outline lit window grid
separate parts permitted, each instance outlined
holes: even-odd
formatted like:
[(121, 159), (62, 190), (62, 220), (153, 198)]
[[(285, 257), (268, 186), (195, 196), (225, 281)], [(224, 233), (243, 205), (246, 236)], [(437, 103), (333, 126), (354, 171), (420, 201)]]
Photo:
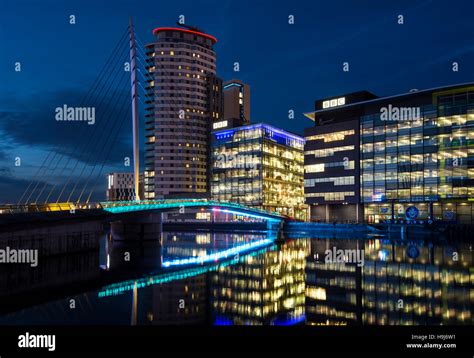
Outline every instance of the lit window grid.
[[(424, 119), (416, 123), (405, 122), (400, 124), (374, 125), (374, 116), (368, 116), (361, 121), (361, 193), (363, 202), (372, 202), (381, 195), (385, 195), (385, 199), (411, 200), (415, 201), (457, 198), (464, 199), (474, 197), (474, 189), (472, 185), (457, 186), (453, 185), (453, 180), (461, 183), (474, 178), (474, 168), (467, 167), (468, 157), (474, 157), (474, 128), (467, 128), (469, 123), (474, 124), (474, 113), (469, 113), (462, 115), (435, 117), (425, 112)], [(422, 132), (427, 128), (444, 126), (455, 125), (450, 134), (427, 135), (423, 136)], [(365, 143), (370, 138), (377, 142)]]
[(305, 197), (308, 198), (313, 197), (320, 198), (318, 197), (324, 198), (325, 201), (345, 201), (349, 199), (349, 198), (353, 199), (355, 195), (355, 191), (348, 191), (346, 192), (327, 192), (309, 193), (305, 193)]
[(321, 163), (315, 164), (305, 165), (305, 172), (308, 173), (321, 173), (325, 171), (325, 168), (344, 167), (345, 170), (353, 170), (355, 165), (355, 161), (353, 160), (349, 160), (351, 161), (341, 161), (335, 162)]
[(322, 140), (325, 142), (341, 141), (345, 140), (345, 136), (354, 135), (355, 131), (353, 129), (349, 130), (336, 132), (314, 135), (306, 137), (305, 138), (306, 141), (311, 141)]
[(317, 184), (322, 183), (334, 183), (332, 184), (336, 186), (345, 185), (354, 185), (355, 183), (355, 177), (353, 176), (345, 176), (343, 177), (327, 177), (323, 178), (307, 179), (304, 180), (304, 186), (307, 187), (314, 187), (316, 183)]
[[(233, 143), (214, 144), (213, 157), (214, 167), (212, 179), (212, 196), (217, 200), (233, 201), (252, 206), (258, 206), (262, 208), (270, 208), (286, 213), (285, 209), (304, 205), (304, 190), (303, 186), (304, 176), (303, 168), (304, 158), (303, 151), (292, 147), (284, 146), (257, 137), (252, 141), (237, 141), (237, 145)], [(253, 158), (251, 165), (248, 169), (238, 161), (232, 162), (240, 156)], [(225, 158), (233, 158), (231, 163), (222, 163), (217, 160), (220, 154), (225, 154)], [(257, 134), (262, 132), (257, 130)]]
[(334, 156), (335, 152), (348, 151), (353, 151), (355, 147), (353, 146), (355, 145), (351, 145), (347, 146), (343, 146), (339, 147), (322, 149), (305, 151), (305, 155), (314, 155), (314, 157), (318, 158)]

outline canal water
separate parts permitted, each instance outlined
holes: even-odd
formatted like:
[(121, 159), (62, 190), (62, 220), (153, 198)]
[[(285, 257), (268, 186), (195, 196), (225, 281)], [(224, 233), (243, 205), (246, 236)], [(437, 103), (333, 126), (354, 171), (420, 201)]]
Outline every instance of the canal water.
[(108, 234), (100, 234), (100, 245), (83, 252), (41, 258), (37, 268), (19, 264), (2, 265), (0, 276), (0, 325), (284, 325), (474, 325), (474, 277), (472, 244), (467, 242), (455, 243), (440, 239), (409, 240), (405, 238), (374, 236), (335, 238), (330, 234), (311, 237), (269, 232), (227, 233), (195, 232), (163, 232), (159, 240), (137, 242), (112, 240)]

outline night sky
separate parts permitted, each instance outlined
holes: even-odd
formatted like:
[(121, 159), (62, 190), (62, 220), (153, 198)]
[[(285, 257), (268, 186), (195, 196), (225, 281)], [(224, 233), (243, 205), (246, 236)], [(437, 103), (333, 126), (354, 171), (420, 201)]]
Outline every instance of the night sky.
[[(2, 0), (0, 7), (0, 203), (17, 201), (50, 150), (69, 152), (72, 159), (80, 158), (85, 164), (94, 164), (94, 148), (90, 148), (90, 155), (82, 156), (75, 151), (76, 145), (92, 134), (79, 134), (86, 124), (56, 122), (53, 108), (77, 101), (89, 88), (128, 24), (128, 17), (133, 15), (137, 35), (141, 41), (147, 43), (153, 40), (151, 29), (161, 26), (174, 26), (179, 15), (184, 15), (187, 24), (196, 26), (219, 39), (216, 46), (218, 75), (225, 80), (237, 77), (251, 86), (251, 122), (265, 122), (300, 134), (313, 123), (302, 114), (313, 109), (314, 100), (360, 90), (368, 90), (380, 96), (402, 93), (414, 88), (423, 89), (474, 80), (474, 29), (472, 20), (474, 5), (473, 0), (429, 1), (354, 1), (288, 1), (200, 1), (192, 0), (170, 1), (33, 0)], [(123, 166), (123, 156), (131, 156), (131, 124), (127, 123), (122, 129), (103, 172), (132, 170)], [(104, 199), (105, 177), (97, 186), (96, 199)], [(62, 176), (52, 180), (46, 176), (37, 179), (48, 181), (47, 185), (61, 184)], [(459, 62), (459, 72), (452, 72), (452, 62)], [(233, 72), (234, 62), (240, 62), (240, 73)], [(69, 15), (76, 15), (76, 25), (69, 24)], [(295, 25), (288, 24), (288, 15), (295, 15)], [(295, 110), (295, 119), (288, 119), (288, 110)], [(398, 25), (398, 15), (404, 15), (404, 25)], [(21, 62), (21, 72), (15, 72), (15, 62)], [(349, 72), (343, 72), (343, 62), (349, 62)], [(15, 157), (21, 158), (21, 166), (15, 166)], [(99, 130), (97, 126), (90, 126), (89, 131)]]

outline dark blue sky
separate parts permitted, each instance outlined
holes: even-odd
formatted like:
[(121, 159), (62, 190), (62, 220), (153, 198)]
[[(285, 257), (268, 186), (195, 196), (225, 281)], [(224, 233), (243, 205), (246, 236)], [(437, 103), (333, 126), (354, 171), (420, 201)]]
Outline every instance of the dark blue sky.
[[(300, 1), (296, 0), (252, 1), (207, 1), (185, 0), (180, 1), (80, 0), (57, 1), (47, 0), (2, 0), (0, 11), (0, 202), (14, 201), (23, 190), (51, 147), (60, 142), (62, 150), (72, 150), (79, 137), (54, 120), (54, 108), (82, 95), (88, 89), (128, 23), (129, 15), (134, 17), (137, 35), (144, 42), (152, 41), (151, 29), (160, 26), (173, 26), (179, 15), (185, 15), (187, 24), (198, 26), (219, 39), (215, 48), (218, 56), (217, 72), (224, 79), (238, 78), (251, 85), (252, 101), (251, 116), (253, 122), (265, 122), (302, 134), (304, 128), (313, 124), (301, 114), (313, 109), (314, 99), (365, 89), (382, 96), (405, 92), (413, 88), (421, 89), (474, 80), (474, 29), (472, 25), (474, 2), (470, 0), (432, 1), (401, 0), (397, 1)], [(123, 156), (132, 155), (129, 146), (130, 129), (124, 126), (113, 154), (104, 170), (125, 170), (121, 164)], [(452, 61), (459, 62), (459, 72), (452, 72)], [(296, 112), (295, 120), (287, 119), (290, 108)], [(342, 72), (342, 63), (348, 61), (350, 72)], [(233, 63), (240, 62), (240, 73), (233, 72)], [(21, 62), (22, 72), (14, 72), (15, 62)], [(14, 167), (15, 156), (23, 159), (20, 167)], [(399, 25), (396, 19), (399, 14), (404, 15), (404, 25)], [(69, 25), (70, 14), (76, 15), (76, 25)], [(289, 14), (295, 15), (295, 25), (288, 25)]]

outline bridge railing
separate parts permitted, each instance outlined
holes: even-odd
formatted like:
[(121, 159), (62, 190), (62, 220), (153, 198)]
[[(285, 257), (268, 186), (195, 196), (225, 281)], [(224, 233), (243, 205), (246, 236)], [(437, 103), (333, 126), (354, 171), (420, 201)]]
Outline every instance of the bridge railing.
[(278, 212), (270, 212), (262, 209), (256, 208), (233, 202), (227, 201), (219, 201), (207, 199), (155, 199), (151, 200), (127, 201), (110, 201), (84, 204), (80, 203), (77, 204), (72, 202), (39, 204), (34, 203), (21, 205), (15, 205), (13, 204), (0, 206), (0, 214), (34, 213), (37, 212), (47, 212), (70, 211), (78, 209), (86, 210), (89, 209), (108, 209), (122, 207), (142, 206), (152, 208), (174, 208), (182, 206), (186, 207), (205, 206), (222, 206), (231, 209), (243, 210), (268, 216), (283, 218)]
[(92, 203), (84, 204), (80, 203), (76, 204), (71, 202), (67, 203), (57, 203), (37, 204), (35, 203), (18, 205), (12, 204), (0, 205), (0, 214), (11, 214), (28, 213), (49, 212), (70, 211), (78, 209), (98, 209), (102, 208), (101, 203)]
[(152, 200), (126, 201), (117, 201), (101, 202), (101, 207), (107, 210), (107, 209), (116, 207), (139, 206), (147, 206), (151, 207), (153, 206), (165, 208), (173, 208), (181, 206), (198, 206), (202, 205), (207, 206), (226, 206), (224, 207), (248, 211), (265, 215), (269, 215), (283, 218), (283, 216), (276, 212), (270, 212), (262, 209), (250, 207), (238, 203), (227, 201), (219, 201), (207, 199), (154, 199)]

